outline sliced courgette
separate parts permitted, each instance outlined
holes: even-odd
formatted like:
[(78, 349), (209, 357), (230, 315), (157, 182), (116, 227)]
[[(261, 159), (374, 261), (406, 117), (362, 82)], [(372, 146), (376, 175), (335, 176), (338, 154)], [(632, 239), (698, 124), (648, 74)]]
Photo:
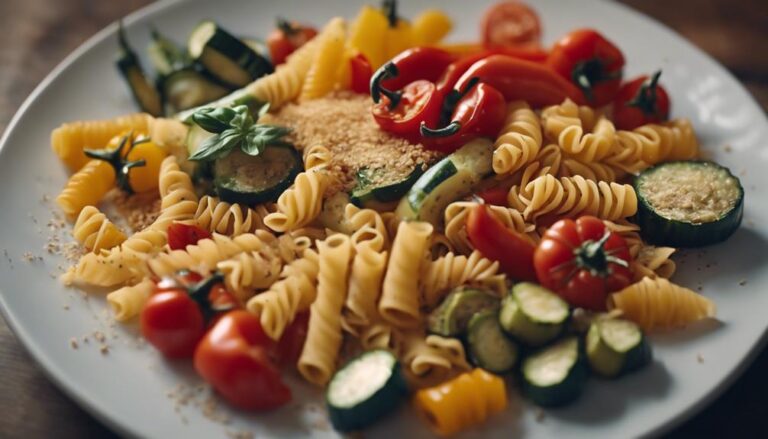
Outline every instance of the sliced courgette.
[(147, 49), (148, 54), (156, 72), (162, 76), (167, 75), (174, 71), (182, 69), (190, 65), (191, 61), (185, 50), (174, 42), (162, 35), (154, 28), (151, 31), (151, 41)]
[(538, 405), (548, 407), (564, 405), (576, 399), (582, 392), (588, 376), (588, 371), (584, 361), (581, 347), (578, 338), (571, 336), (563, 339), (528, 356), (522, 363), (523, 388), (527, 396)]
[(302, 162), (301, 155), (291, 146), (270, 146), (257, 156), (250, 156), (237, 149), (225, 157), (217, 160), (214, 165), (214, 184), (219, 197), (225, 202), (252, 205), (276, 200), (282, 192), (292, 184), (296, 176), (302, 169)]
[(487, 309), (499, 309), (499, 299), (488, 291), (472, 288), (459, 287), (453, 290), (436, 309), (431, 312), (428, 318), (428, 327), (430, 332), (436, 334), (447, 337), (453, 337), (462, 336), (465, 332), (470, 319), (478, 312)]
[(625, 319), (613, 318), (598, 318), (593, 321), (587, 334), (586, 343), (587, 358), (592, 370), (605, 377), (614, 377), (640, 368), (648, 363), (652, 356), (649, 344), (646, 340), (640, 328), (634, 323)]
[(503, 329), (514, 338), (529, 346), (540, 346), (556, 338), (562, 331), (569, 316), (569, 305), (556, 294), (536, 284), (524, 282), (515, 285), (509, 295), (505, 297), (502, 303), (500, 315), (500, 322)]
[(328, 386), (326, 399), (330, 420), (336, 431), (347, 432), (363, 429), (394, 410), (403, 400), (407, 392), (407, 385), (401, 373), (399, 363), (393, 354), (383, 349), (366, 352), (352, 360), (335, 374)]
[(269, 50), (266, 44), (262, 41), (258, 39), (254, 38), (240, 38), (242, 42), (252, 49), (255, 52), (259, 55), (263, 57), (271, 62), (270, 57)]
[(128, 43), (122, 23), (120, 21), (118, 32), (119, 53), (116, 62), (117, 68), (128, 85), (134, 99), (137, 103), (142, 111), (157, 117), (163, 115), (163, 104), (161, 96), (146, 76), (141, 66), (138, 58)]
[(414, 184), (409, 191), (401, 200), (395, 213), (403, 220), (412, 220), (427, 221), (439, 226), (445, 208), (448, 204), (469, 194), (482, 179), (492, 173), (492, 142), (487, 139), (477, 139), (468, 143), (455, 152), (449, 155), (428, 169)]
[(473, 364), (490, 372), (500, 374), (510, 371), (516, 364), (518, 357), (518, 348), (514, 341), (507, 337), (499, 324), (498, 309), (487, 309), (477, 313), (470, 319), (467, 330), (467, 340), (470, 356)]
[(204, 105), (222, 97), (229, 93), (229, 89), (222, 85), (217, 83), (193, 67), (188, 67), (183, 69), (175, 71), (158, 79), (158, 88), (161, 90), (167, 104), (168, 110), (170, 114)]
[(213, 21), (202, 21), (193, 31), (188, 42), (188, 51), (191, 57), (205, 68), (211, 74), (221, 81), (236, 87), (243, 87), (256, 79), (273, 71), (272, 66), (268, 60), (258, 54), (246, 44), (223, 29)]
[(360, 207), (370, 207), (379, 203), (389, 203), (397, 201), (404, 196), (424, 172), (422, 166), (418, 165), (404, 178), (398, 178), (390, 179), (379, 176), (382, 170), (376, 169), (362, 169), (357, 172), (357, 184), (350, 194), (350, 200)]
[(634, 185), (638, 199), (637, 223), (640, 227), (643, 239), (648, 243), (675, 247), (699, 247), (720, 242), (730, 237), (740, 225), (743, 215), (744, 192), (739, 179), (726, 168), (712, 162), (704, 161), (679, 161), (659, 164), (642, 172), (635, 180)]

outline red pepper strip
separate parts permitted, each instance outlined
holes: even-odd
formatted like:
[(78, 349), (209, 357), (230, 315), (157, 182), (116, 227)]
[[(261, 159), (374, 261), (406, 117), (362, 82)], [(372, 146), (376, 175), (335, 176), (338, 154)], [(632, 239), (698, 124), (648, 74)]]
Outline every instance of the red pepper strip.
[(443, 99), (441, 94), (437, 92), (435, 84), (426, 80), (419, 80), (409, 84), (397, 94), (396, 101), (392, 101), (388, 95), (382, 96), (379, 102), (373, 105), (372, 112), (375, 120), (383, 130), (405, 138), (415, 143), (421, 138), (419, 130), (422, 123), (434, 126), (439, 122)]
[(499, 48), (498, 48), (496, 49), (484, 49), (477, 52), (465, 56), (452, 63), (448, 66), (438, 82), (438, 90), (449, 90), (453, 88), (464, 73), (477, 62), (492, 55), (502, 55), (534, 62), (542, 63), (546, 61), (548, 53), (538, 49)]
[(431, 129), (425, 121), (421, 123), (420, 132), (422, 136), (422, 142), (427, 148), (449, 153), (454, 151), (468, 142), (478, 137), (495, 137), (502, 128), (506, 114), (506, 103), (503, 95), (494, 88), (475, 79), (469, 83), (463, 90), (453, 90), (445, 99), (444, 107), (441, 113), (442, 118), (451, 114), (450, 122), (441, 119), (441, 128)]
[(363, 53), (359, 53), (349, 60), (351, 73), (351, 90), (356, 93), (363, 94), (367, 94), (369, 91), (369, 86), (372, 75), (372, 68), (370, 63)]
[(473, 247), (481, 253), (487, 259), (499, 262), (501, 270), (515, 280), (536, 281), (536, 274), (533, 263), (535, 246), (518, 233), (508, 228), (492, 214), (488, 206), (481, 204), (470, 210), (466, 224), (467, 235)]
[(455, 43), (453, 44), (441, 44), (436, 46), (451, 53), (462, 57), (473, 56), (483, 53), (486, 57), (494, 54), (498, 54), (510, 56), (514, 58), (524, 59), (536, 62), (546, 62), (549, 52), (538, 47), (522, 46), (508, 46), (491, 48), (487, 48), (480, 44)]
[(394, 90), (400, 90), (408, 84), (418, 80), (426, 80), (432, 82), (436, 82), (447, 66), (456, 60), (457, 56), (436, 47), (414, 47), (401, 53), (380, 67), (374, 74), (371, 80), (370, 87), (371, 96), (376, 104), (381, 94), (395, 93)]
[(476, 194), (486, 203), (493, 205), (503, 206), (507, 206), (507, 199), (509, 188), (504, 186), (495, 186), (483, 190)]
[(493, 55), (477, 62), (465, 72), (454, 88), (462, 89), (475, 77), (500, 91), (508, 101), (523, 100), (535, 108), (562, 103), (565, 99), (569, 98), (579, 104), (584, 104), (584, 98), (581, 91), (546, 65), (501, 55)]

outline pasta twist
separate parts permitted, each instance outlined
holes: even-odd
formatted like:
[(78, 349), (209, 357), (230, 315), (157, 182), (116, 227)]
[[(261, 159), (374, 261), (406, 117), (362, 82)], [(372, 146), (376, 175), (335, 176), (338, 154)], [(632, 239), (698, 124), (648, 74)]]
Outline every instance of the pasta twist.
[(100, 160), (91, 160), (77, 172), (70, 177), (64, 188), (55, 200), (69, 220), (74, 220), (85, 206), (93, 206), (97, 204), (109, 190), (113, 188), (115, 184), (115, 173), (110, 164)]
[(343, 58), (346, 39), (346, 24), (344, 19), (338, 17), (331, 20), (317, 37), (318, 41), (318, 48), (308, 72), (298, 100), (303, 101), (320, 98), (332, 91), (336, 83), (337, 74)]
[(605, 158), (606, 163), (630, 173), (637, 173), (650, 166), (666, 160), (681, 160), (692, 159), (698, 156), (699, 145), (689, 119), (676, 119), (663, 124), (650, 124), (639, 127), (631, 131), (619, 131), (615, 148), (611, 155)]
[(315, 283), (318, 275), (319, 265), (319, 255), (313, 250), (309, 249), (304, 252), (303, 256), (284, 267), (281, 279), (273, 284), (268, 290), (253, 297), (248, 301), (246, 307), (248, 311), (259, 316), (261, 324), (266, 334), (274, 340), (279, 340), (284, 330), (293, 320), (298, 313), (307, 310), (315, 300), (317, 291)]
[(427, 264), (424, 268), (420, 277), (423, 301), (424, 305), (431, 309), (441, 302), (445, 295), (453, 288), (468, 284), (485, 286), (493, 290), (500, 296), (506, 293), (505, 275), (498, 273), (499, 266), (498, 262), (491, 261), (485, 258), (477, 251), (473, 251), (468, 257), (451, 253)]
[(670, 257), (677, 250), (670, 247), (659, 247), (648, 245), (643, 245), (640, 249), (637, 257), (631, 264), (631, 268), (636, 282), (641, 280), (645, 277), (653, 278), (660, 277), (668, 279), (672, 277), (676, 270), (676, 264)]
[(466, 370), (470, 368), (467, 362), (463, 345), (458, 339), (446, 338), (434, 335), (425, 336), (422, 329), (401, 334), (401, 361), (412, 382), (416, 384), (443, 380), (454, 370)]
[(141, 311), (155, 288), (154, 282), (150, 279), (144, 279), (138, 284), (131, 286), (126, 286), (107, 294), (107, 301), (112, 309), (114, 318), (119, 321), (126, 321), (138, 315)]
[(480, 424), (493, 415), (504, 411), (507, 406), (507, 395), (504, 380), (477, 367), (470, 372), (464, 373), (449, 381), (430, 388), (419, 390), (414, 397), (414, 406), (434, 431), (438, 434), (447, 436), (458, 432), (469, 427)]
[(103, 249), (108, 250), (122, 243), (126, 240), (125, 234), (114, 225), (98, 208), (91, 206), (87, 206), (81, 210), (73, 229), (73, 237), (87, 249), (94, 252), (99, 252)]
[[(463, 201), (458, 201), (448, 205), (444, 213), (445, 229), (445, 236), (457, 252), (464, 254), (470, 253), (473, 249), (466, 232), (466, 221), (470, 210), (476, 206), (477, 202)], [(533, 242), (538, 242), (538, 235), (536, 235), (534, 225), (525, 221), (521, 213), (517, 210), (500, 206), (491, 205), (490, 208), (492, 213), (508, 227), (526, 236)]]
[(344, 220), (347, 228), (351, 234), (367, 227), (375, 229), (383, 241), (384, 246), (388, 245), (390, 233), (384, 219), (380, 213), (372, 209), (362, 209), (350, 203), (345, 205), (344, 216)]
[(277, 211), (268, 215), (264, 218), (265, 225), (276, 232), (284, 232), (297, 229), (307, 225), (317, 218), (321, 211), (323, 202), (323, 198), (326, 188), (330, 185), (329, 177), (325, 173), (316, 171), (301, 172), (296, 178), (293, 186), (281, 194), (277, 202)]
[(179, 168), (178, 162), (175, 156), (168, 156), (163, 161), (161, 165), (159, 177), (159, 190), (161, 198), (161, 211), (159, 216), (151, 227), (157, 229), (165, 230), (171, 223), (189, 220), (194, 218), (198, 209), (198, 199), (193, 186), (190, 176)]
[(201, 198), (197, 207), (194, 218), (196, 225), (211, 232), (232, 236), (237, 236), (246, 233), (253, 233), (256, 229), (264, 229), (263, 218), (270, 213), (270, 206), (266, 205), (260, 205), (253, 209), (237, 204), (232, 204), (222, 201), (217, 198), (205, 195)]
[(319, 385), (325, 385), (330, 379), (336, 368), (336, 360), (342, 344), (341, 314), (347, 291), (347, 276), (353, 249), (350, 238), (343, 234), (335, 234), (318, 243), (319, 263), (317, 296), (310, 308), (310, 315), (306, 341), (298, 362), (298, 370), (307, 381)]
[(691, 290), (674, 284), (663, 278), (652, 279), (647, 277), (612, 295), (608, 302), (609, 308), (620, 310), (625, 317), (633, 321), (646, 331), (657, 329), (665, 329), (683, 326), (701, 319), (714, 317), (716, 312), (715, 304), (707, 298), (698, 294)]
[(364, 350), (385, 349), (395, 353), (400, 350), (399, 340), (395, 331), (391, 326), (381, 321), (377, 321), (366, 326), (361, 329), (359, 335), (359, 339), (361, 346)]
[(542, 132), (539, 119), (525, 101), (513, 101), (508, 106), (508, 114), (504, 127), (494, 143), (493, 166), (494, 172), (501, 175), (513, 173), (536, 158), (542, 145)]
[(546, 175), (533, 180), (522, 190), (516, 186), (511, 189), (508, 198), (511, 206), (521, 203), (525, 206), (522, 213), (525, 219), (535, 218), (547, 214), (555, 216), (566, 216), (573, 217), (581, 215), (593, 215), (602, 219), (615, 220), (628, 217), (634, 215), (637, 210), (637, 196), (632, 186), (613, 183), (590, 181), (580, 176), (556, 178), (550, 175)]
[(377, 305), (381, 291), (383, 278), (386, 268), (388, 254), (384, 249), (384, 241), (380, 231), (370, 227), (365, 227), (355, 232), (351, 239), (355, 250), (350, 276), (348, 292), (342, 324), (347, 331), (354, 334), (359, 334), (361, 330), (375, 321), (379, 320)]
[(304, 150), (303, 158), (305, 170), (309, 170), (326, 167), (330, 164), (332, 156), (329, 149), (322, 145), (317, 144), (309, 147)]
[(85, 149), (104, 149), (112, 138), (122, 133), (130, 131), (144, 134), (149, 133), (154, 119), (147, 113), (137, 113), (106, 120), (100, 120), (80, 121), (63, 124), (51, 132), (51, 147), (55, 153), (69, 169), (72, 173), (78, 171), (91, 160), (84, 153)]
[[(600, 162), (582, 162), (576, 159), (570, 158), (564, 158), (558, 177), (569, 177), (580, 176), (588, 180), (597, 181), (614, 182), (617, 178), (617, 170), (608, 164)], [(621, 171), (618, 175), (622, 175)]]
[(381, 298), (379, 302), (379, 312), (383, 319), (397, 328), (406, 328), (418, 326), (420, 319), (418, 277), (423, 263), (425, 259), (433, 229), (432, 225), (426, 222), (401, 222), (393, 242), (388, 268), (385, 274)]
[(215, 266), (224, 275), (225, 283), (229, 291), (233, 293), (241, 303), (245, 303), (253, 294), (255, 290), (269, 288), (279, 277), (282, 267), (282, 259), (268, 251), (242, 252), (233, 258), (220, 262)]
[(615, 128), (612, 122), (603, 116), (599, 116), (589, 107), (580, 107), (567, 98), (562, 104), (545, 108), (542, 112), (542, 124), (545, 134), (551, 139), (556, 141), (563, 151), (585, 162), (592, 162), (606, 157), (612, 150), (616, 137)]

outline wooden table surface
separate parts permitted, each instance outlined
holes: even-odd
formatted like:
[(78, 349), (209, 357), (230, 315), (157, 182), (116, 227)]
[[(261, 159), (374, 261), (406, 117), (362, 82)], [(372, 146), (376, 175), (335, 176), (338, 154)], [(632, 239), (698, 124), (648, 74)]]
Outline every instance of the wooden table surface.
[[(146, 4), (149, 0), (102, 1), (98, 0), (1, 0), (0, 5), (0, 28), (6, 37), (0, 44), (0, 133), (4, 131), (10, 119), (25, 98), (53, 67), (87, 38), (114, 20)], [(768, 0), (624, 0), (627, 4), (671, 26), (695, 44), (716, 58), (737, 76), (764, 108), (768, 109)], [(5, 324), (0, 320), (0, 437), (56, 438), (111, 437), (115, 435), (69, 399), (46, 378)], [(670, 437), (766, 437), (768, 412), (768, 352), (766, 348), (737, 382), (716, 401), (698, 415), (671, 433)]]

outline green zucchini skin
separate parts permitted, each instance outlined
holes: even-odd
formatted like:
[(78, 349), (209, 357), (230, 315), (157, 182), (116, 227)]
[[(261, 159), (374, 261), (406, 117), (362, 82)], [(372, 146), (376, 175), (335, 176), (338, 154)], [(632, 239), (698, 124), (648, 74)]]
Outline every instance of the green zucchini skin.
[[(570, 316), (568, 304), (554, 293), (538, 285), (524, 282), (515, 285), (510, 294), (503, 299), (499, 318), (501, 326), (506, 333), (528, 346), (540, 346), (553, 340), (561, 334)], [(544, 319), (544, 313), (551, 313), (552, 311), (561, 315), (554, 319)], [(545, 305), (557, 308), (546, 310), (531, 310), (537, 305)], [(541, 315), (537, 316), (538, 311)]]
[[(579, 339), (574, 336), (570, 336), (530, 354), (523, 362), (521, 369), (524, 393), (534, 402), (543, 407), (556, 407), (565, 405), (577, 399), (583, 391), (588, 377), (588, 368), (584, 359), (583, 348)], [(541, 362), (559, 358), (563, 355), (571, 356), (573, 360), (567, 363), (567, 370), (563, 370), (564, 375), (557, 381), (552, 383), (544, 383), (538, 382), (532, 377), (533, 371)]]
[[(648, 364), (652, 358), (651, 348), (640, 328), (632, 322), (622, 319), (597, 318), (592, 323), (586, 337), (586, 355), (591, 369), (597, 374), (607, 378), (614, 378), (639, 369)], [(621, 327), (626, 334), (622, 334), (626, 340), (628, 332), (629, 336), (637, 339), (629, 346), (617, 347), (610, 339), (610, 335), (605, 332), (613, 330), (615, 335), (617, 327)]]
[(183, 49), (174, 42), (159, 33), (156, 29), (151, 29), (151, 41), (147, 49), (148, 54), (156, 73), (160, 76), (164, 76), (176, 71), (187, 67), (191, 65), (191, 60)]
[(492, 373), (501, 374), (511, 371), (517, 363), (519, 350), (515, 342), (508, 338), (498, 322), (498, 309), (486, 309), (475, 314), (469, 321), (467, 331), (467, 342), (472, 363)]
[[(392, 353), (382, 350), (376, 350), (366, 352), (351, 360), (333, 376), (326, 393), (326, 402), (331, 422), (335, 429), (341, 432), (347, 432), (359, 430), (369, 426), (382, 417), (390, 413), (401, 403), (408, 392), (407, 384), (401, 372), (400, 365)], [(390, 374), (383, 383), (368, 380), (364, 383), (356, 382), (359, 376), (350, 377), (352, 368), (380, 368), (388, 366)], [(339, 391), (343, 391), (345, 386), (372, 386), (365, 397), (353, 404), (345, 403), (339, 400)], [(377, 372), (384, 374), (384, 370), (371, 370), (371, 376)]]
[[(691, 248), (700, 247), (715, 244), (723, 241), (730, 237), (740, 226), (743, 216), (744, 191), (740, 181), (726, 168), (710, 161), (678, 161), (662, 163), (646, 170), (636, 177), (633, 184), (638, 200), (638, 210), (634, 221), (640, 226), (640, 232), (643, 240), (650, 244), (676, 247)], [(711, 167), (719, 171), (724, 172), (738, 184), (738, 199), (733, 207), (716, 221), (704, 223), (695, 223), (669, 219), (659, 215), (647, 199), (647, 194), (642, 187), (643, 180), (650, 177), (659, 169), (668, 166), (702, 166)]]
[(216, 100), (228, 94), (231, 89), (215, 80), (193, 65), (169, 73), (157, 78), (157, 89), (161, 91), (169, 114), (175, 114), (182, 111), (201, 106)]
[(475, 313), (488, 309), (499, 309), (499, 299), (488, 291), (475, 288), (460, 287), (453, 290), (436, 309), (431, 312), (428, 318), (428, 329), (432, 333), (447, 337), (456, 337), (463, 336), (467, 329), (468, 323)]
[(119, 52), (116, 62), (116, 66), (119, 72), (126, 82), (136, 103), (137, 103), (141, 110), (153, 116), (158, 117), (163, 114), (163, 101), (161, 95), (148, 79), (140, 64), (138, 57), (128, 43), (122, 23), (120, 23), (118, 32)]
[(396, 202), (406, 194), (424, 172), (421, 166), (417, 165), (407, 177), (399, 181), (392, 182), (378, 186), (373, 186), (368, 182), (364, 172), (358, 171), (358, 184), (352, 191), (350, 195), (350, 201), (359, 207), (366, 208), (370, 208), (381, 204), (378, 203), (389, 203)]
[[(291, 146), (268, 146), (261, 155), (253, 157), (236, 150), (225, 157), (216, 161), (214, 165), (214, 186), (221, 200), (231, 203), (238, 203), (248, 205), (253, 205), (276, 200), (283, 191), (290, 187), (296, 177), (303, 169), (301, 155)], [(274, 180), (263, 186), (257, 186), (243, 177), (230, 174), (246, 166), (254, 168), (256, 172), (266, 173), (267, 169), (274, 166), (269, 160), (286, 160), (284, 172), (274, 175)]]

